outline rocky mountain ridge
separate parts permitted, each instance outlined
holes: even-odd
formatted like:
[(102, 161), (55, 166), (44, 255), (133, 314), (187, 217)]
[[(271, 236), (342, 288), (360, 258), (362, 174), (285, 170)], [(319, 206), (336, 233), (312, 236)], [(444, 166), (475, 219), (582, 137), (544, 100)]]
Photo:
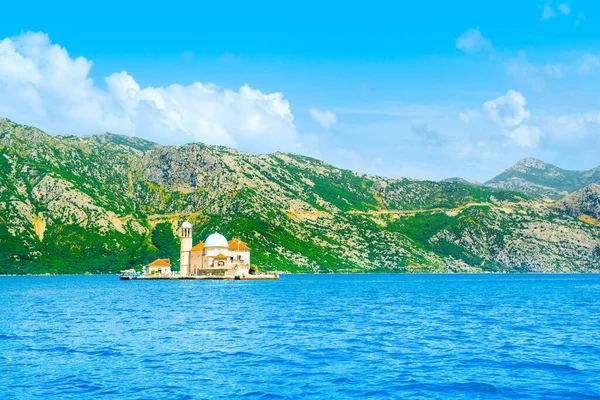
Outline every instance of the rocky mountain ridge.
[(523, 194), (457, 182), (438, 182), (383, 178), (336, 168), (318, 160), (294, 154), (253, 155), (224, 147), (196, 143), (179, 146), (161, 146), (141, 139), (109, 134), (89, 136), (50, 136), (37, 129), (0, 119), (0, 255), (0, 273), (114, 272), (127, 267), (139, 267), (154, 258), (170, 258), (177, 266), (178, 250), (177, 228), (185, 219), (193, 223), (195, 242), (217, 230), (229, 237), (240, 236), (253, 250), (253, 258), (261, 269), (306, 272), (448, 272), (515, 271), (561, 272), (600, 270), (600, 233), (597, 227), (560, 212), (553, 203), (529, 198)]
[(531, 195), (547, 197), (551, 199), (558, 200), (569, 194), (578, 190), (592, 183), (600, 183), (600, 167), (582, 171), (565, 170), (535, 158), (527, 158), (520, 161), (512, 167), (485, 183), (486, 186), (498, 189), (510, 190), (517, 191)]

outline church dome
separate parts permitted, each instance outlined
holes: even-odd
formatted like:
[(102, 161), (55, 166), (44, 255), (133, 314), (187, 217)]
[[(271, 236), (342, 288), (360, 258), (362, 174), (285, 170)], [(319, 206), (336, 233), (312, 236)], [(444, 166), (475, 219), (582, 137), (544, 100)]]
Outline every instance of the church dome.
[(227, 247), (228, 249), (228, 242), (226, 238), (222, 235), (218, 233), (214, 233), (210, 235), (209, 235), (205, 242), (205, 247)]
[(182, 228), (192, 228), (191, 222), (190, 224), (188, 221), (186, 221), (182, 224)]

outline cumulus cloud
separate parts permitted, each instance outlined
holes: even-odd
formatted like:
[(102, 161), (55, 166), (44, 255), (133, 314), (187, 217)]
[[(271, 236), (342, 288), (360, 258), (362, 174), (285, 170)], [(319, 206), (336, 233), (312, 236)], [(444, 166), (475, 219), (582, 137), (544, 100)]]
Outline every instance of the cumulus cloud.
[(541, 137), (542, 137), (543, 133), (541, 129), (535, 126), (531, 125), (521, 125), (516, 128), (512, 130), (506, 130), (505, 135), (509, 137), (515, 143), (522, 147), (537, 148)]
[(20, 122), (37, 126), (51, 133), (87, 134), (107, 131), (143, 137), (160, 143), (175, 144), (197, 141), (234, 146), (253, 151), (267, 151), (284, 148), (292, 150), (298, 144), (298, 137), (289, 103), (281, 93), (264, 93), (245, 84), (238, 91), (221, 88), (213, 84), (197, 82), (186, 86), (176, 84), (165, 87), (141, 87), (133, 77), (124, 71), (112, 74), (105, 79), (106, 88), (99, 88), (88, 75), (94, 63), (82, 57), (72, 58), (64, 47), (51, 43), (46, 33), (30, 33), (0, 41), (0, 115)]
[(484, 51), (491, 51), (493, 47), (491, 41), (483, 36), (478, 28), (474, 29), (470, 29), (461, 34), (456, 41), (456, 48), (461, 50), (468, 54)]
[(530, 112), (525, 109), (526, 101), (525, 97), (520, 93), (510, 89), (505, 95), (497, 98), (497, 99), (488, 101), (484, 103), (484, 110), (495, 120), (510, 128), (520, 124), (531, 116)]
[(513, 141), (513, 142), (522, 147), (537, 148), (544, 131), (534, 125), (524, 123), (531, 118), (531, 113), (525, 108), (526, 104), (526, 99), (522, 94), (513, 90), (509, 90), (505, 95), (501, 96), (496, 99), (485, 102), (483, 106), (484, 112), (493, 120), (501, 125), (503, 134)]
[(328, 111), (324, 110), (320, 110), (316, 108), (309, 108), (309, 112), (312, 118), (320, 124), (323, 128), (327, 129), (336, 123), (337, 117), (335, 113)]

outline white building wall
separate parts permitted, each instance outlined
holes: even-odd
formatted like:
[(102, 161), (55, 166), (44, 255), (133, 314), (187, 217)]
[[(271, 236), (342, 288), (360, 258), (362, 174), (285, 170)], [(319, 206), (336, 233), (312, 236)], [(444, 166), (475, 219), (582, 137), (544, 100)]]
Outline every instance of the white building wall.
[(155, 266), (155, 267), (146, 266), (145, 268), (144, 266), (144, 274), (147, 275), (159, 274), (162, 275), (170, 275), (171, 273), (171, 268), (169, 267), (164, 267), (166, 266), (159, 267)]
[(246, 263), (244, 264), (250, 265), (250, 252), (248, 251), (239, 251), (235, 250), (231, 252), (231, 256), (233, 257), (233, 261), (234, 265), (238, 260), (238, 256), (241, 263)]
[(206, 256), (213, 257), (219, 254), (222, 254), (226, 256), (230, 256), (230, 252), (228, 247), (205, 247), (204, 250), (204, 255)]
[(203, 267), (202, 262), (203, 258), (202, 254), (204, 253), (201, 251), (194, 251), (190, 253), (190, 267), (188, 273), (190, 274), (194, 274), (197, 269), (202, 269)]

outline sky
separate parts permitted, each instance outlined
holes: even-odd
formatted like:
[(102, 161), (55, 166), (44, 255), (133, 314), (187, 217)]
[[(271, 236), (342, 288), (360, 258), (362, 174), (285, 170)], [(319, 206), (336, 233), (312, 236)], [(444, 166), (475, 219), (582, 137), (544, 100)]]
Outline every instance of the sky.
[(0, 117), (41, 128), (51, 134), (93, 134), (105, 131), (142, 137), (168, 146), (196, 142), (231, 146), (251, 153), (294, 152), (318, 158), (339, 167), (382, 176), (437, 180), (457, 176), (484, 183), (524, 157), (536, 157), (567, 169), (587, 169), (600, 166), (600, 3), (592, 1), (519, 1), (321, 2), (200, 2), (104, 1), (96, 5), (32, 0), (23, 6), (14, 1), (3, 5), (0, 26)]

